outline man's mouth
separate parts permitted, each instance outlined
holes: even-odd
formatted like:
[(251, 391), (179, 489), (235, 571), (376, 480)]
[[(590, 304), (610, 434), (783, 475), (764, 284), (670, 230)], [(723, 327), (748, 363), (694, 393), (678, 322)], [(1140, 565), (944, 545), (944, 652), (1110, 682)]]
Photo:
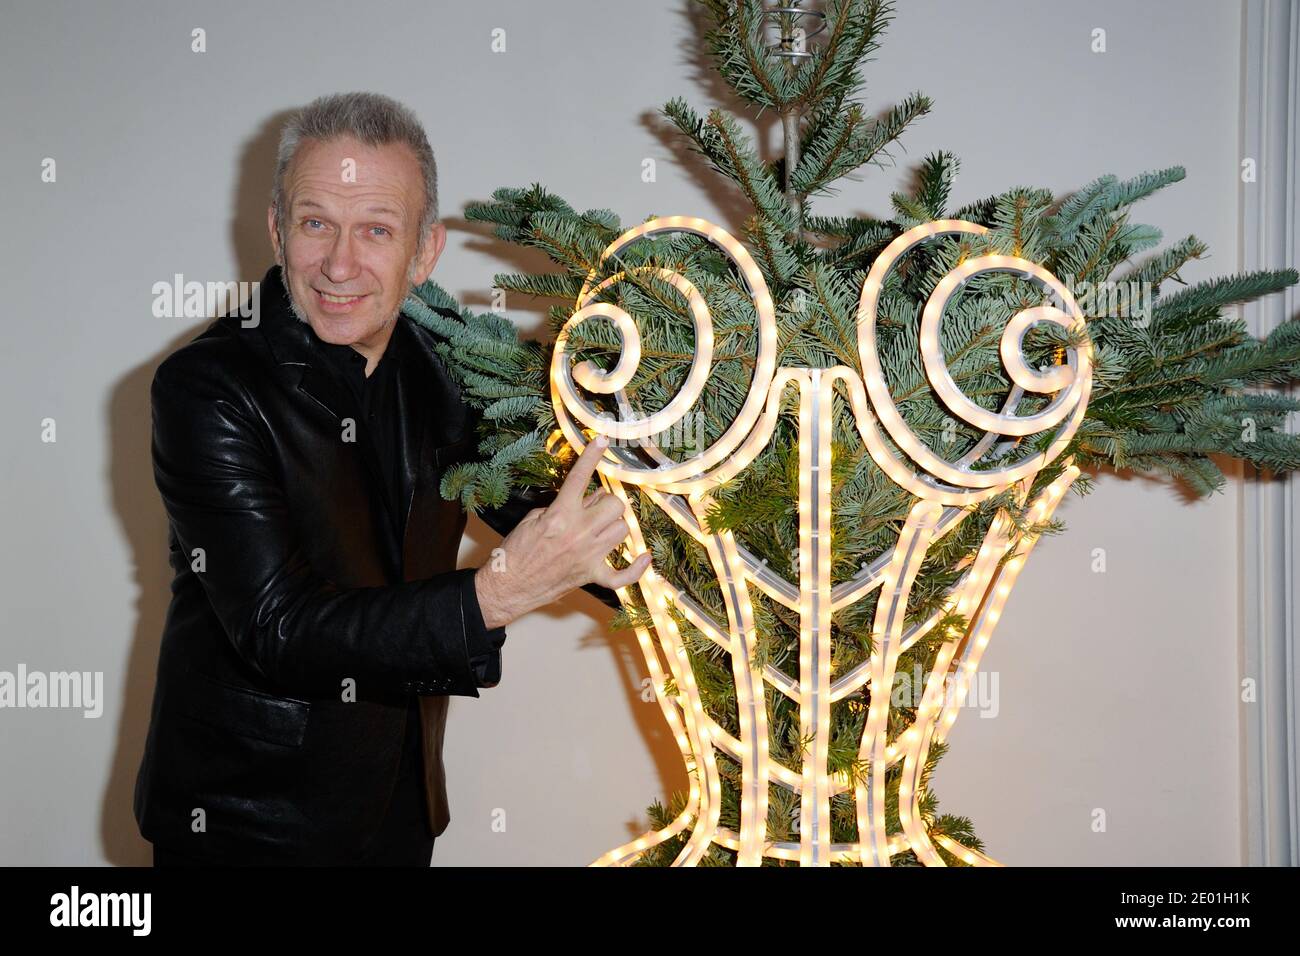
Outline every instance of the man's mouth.
[(355, 304), (365, 297), (365, 295), (336, 295), (324, 292), (320, 290), (315, 290), (318, 296), (319, 301), (325, 304), (336, 308), (349, 306)]

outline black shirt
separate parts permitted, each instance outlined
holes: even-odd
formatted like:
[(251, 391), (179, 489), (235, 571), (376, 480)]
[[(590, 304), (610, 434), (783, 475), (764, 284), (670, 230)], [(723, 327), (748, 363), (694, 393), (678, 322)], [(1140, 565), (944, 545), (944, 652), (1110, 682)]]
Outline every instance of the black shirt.
[(370, 377), (365, 376), (366, 357), (350, 345), (338, 345), (316, 340), (335, 377), (345, 383), (361, 411), (356, 423), (356, 440), (368, 442), (382, 469), (384, 494), (381, 502), (387, 514), (397, 542), (402, 542), (403, 520), (401, 478), (397, 466), (399, 433), (397, 424), (400, 411), (397, 405), (394, 383), (403, 337), (395, 327), (386, 348)]

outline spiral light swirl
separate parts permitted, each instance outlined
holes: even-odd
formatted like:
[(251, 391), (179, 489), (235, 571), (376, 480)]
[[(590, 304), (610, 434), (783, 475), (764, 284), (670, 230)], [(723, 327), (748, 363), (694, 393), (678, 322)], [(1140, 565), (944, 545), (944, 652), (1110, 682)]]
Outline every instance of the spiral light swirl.
[[(666, 431), (683, 420), (701, 394), (710, 372), (713, 350), (712, 319), (706, 302), (689, 279), (672, 270), (652, 267), (646, 269), (667, 281), (686, 297), (694, 324), (695, 352), (686, 382), (664, 409), (647, 416), (625, 416), (618, 421), (589, 404), (578, 392), (575, 384), (599, 394), (619, 394), (633, 378), (641, 357), (640, 337), (635, 321), (620, 306), (594, 301), (602, 291), (626, 277), (622, 271), (595, 285), (596, 271), (589, 276), (579, 296), (575, 310), (558, 334), (551, 364), (552, 399), (558, 423), (568, 441), (579, 453), (587, 441), (578, 424), (611, 439), (610, 454), (602, 464), (602, 473), (629, 483), (672, 489), (678, 483), (698, 479), (719, 463), (727, 459), (750, 433), (763, 408), (775, 370), (776, 324), (773, 303), (760, 269), (745, 248), (722, 228), (694, 216), (653, 219), (624, 233), (602, 253), (602, 263), (637, 240), (664, 232), (687, 232), (704, 237), (727, 254), (744, 281), (755, 306), (758, 322), (758, 352), (749, 390), (737, 416), (714, 444), (683, 461), (650, 466), (616, 446), (616, 441), (647, 438)], [(613, 321), (623, 347), (616, 367), (606, 373), (585, 362), (571, 366), (567, 348), (571, 328), (594, 315)]]
[[(888, 391), (877, 348), (876, 335), (877, 310), (884, 281), (899, 259), (913, 247), (933, 236), (957, 234), (985, 235), (986, 227), (960, 220), (940, 220), (910, 229), (893, 241), (875, 261), (862, 287), (858, 313), (858, 345), (865, 385), (877, 418), (895, 443), (919, 466), (935, 478), (957, 488), (991, 488), (1007, 485), (1044, 467), (1063, 450), (1082, 420), (1091, 386), (1091, 343), (1066, 350), (1067, 363), (1039, 371), (1029, 367), (1023, 356), (1023, 336), (1031, 325), (1049, 321), (1067, 328), (1083, 328), (1085, 321), (1069, 289), (1039, 264), (1011, 255), (983, 255), (964, 261), (940, 280), (923, 309), (919, 340), (923, 364), (932, 386), (944, 405), (959, 419), (987, 433), (978, 453), (959, 463), (949, 463), (926, 447), (906, 423)], [(984, 409), (962, 394), (952, 379), (940, 347), (940, 329), (947, 304), (963, 283), (975, 276), (992, 272), (1009, 272), (1037, 281), (1057, 295), (1070, 312), (1046, 305), (1024, 309), (1011, 318), (1000, 337), (1000, 355), (1015, 387), (1001, 413)], [(1038, 433), (1065, 422), (1046, 453), (1004, 467), (975, 471), (970, 466), (997, 436), (1019, 437)], [(1048, 407), (1033, 415), (1019, 416), (1013, 414), (1023, 392), (1056, 393)]]

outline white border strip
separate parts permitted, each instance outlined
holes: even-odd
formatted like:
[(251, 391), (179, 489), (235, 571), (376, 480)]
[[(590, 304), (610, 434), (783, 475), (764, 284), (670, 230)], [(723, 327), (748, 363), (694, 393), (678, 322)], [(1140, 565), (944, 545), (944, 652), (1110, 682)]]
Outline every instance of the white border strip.
[[(1297, 518), (1300, 513), (1300, 482), (1290, 477), (1269, 481), (1245, 480), (1240, 500), (1241, 678), (1255, 680), (1255, 703), (1239, 703), (1243, 738), (1243, 862), (1249, 865), (1300, 866), (1300, 787), (1298, 781), (1297, 739), (1300, 735), (1296, 694), (1300, 679), (1296, 648)], [(1242, 271), (1295, 266), (1300, 259), (1300, 198), (1297, 187), (1297, 137), (1300, 132), (1300, 8), (1291, 0), (1246, 0), (1243, 28), (1241, 157), (1255, 160), (1257, 182), (1241, 183), (1240, 264)], [(1242, 307), (1242, 316), (1253, 333), (1262, 336), (1296, 313), (1300, 299), (1294, 287)]]

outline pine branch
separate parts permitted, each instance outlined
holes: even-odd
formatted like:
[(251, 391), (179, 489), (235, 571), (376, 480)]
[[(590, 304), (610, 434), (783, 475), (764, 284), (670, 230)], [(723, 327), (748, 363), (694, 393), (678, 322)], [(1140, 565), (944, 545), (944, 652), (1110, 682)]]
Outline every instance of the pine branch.
[(719, 110), (711, 110), (706, 123), (680, 98), (670, 101), (662, 111), (692, 142), (694, 149), (710, 161), (715, 168), (739, 187), (760, 214), (777, 224), (788, 234), (796, 230), (796, 222), (779, 183), (759, 160), (748, 137), (743, 134), (733, 118)]

